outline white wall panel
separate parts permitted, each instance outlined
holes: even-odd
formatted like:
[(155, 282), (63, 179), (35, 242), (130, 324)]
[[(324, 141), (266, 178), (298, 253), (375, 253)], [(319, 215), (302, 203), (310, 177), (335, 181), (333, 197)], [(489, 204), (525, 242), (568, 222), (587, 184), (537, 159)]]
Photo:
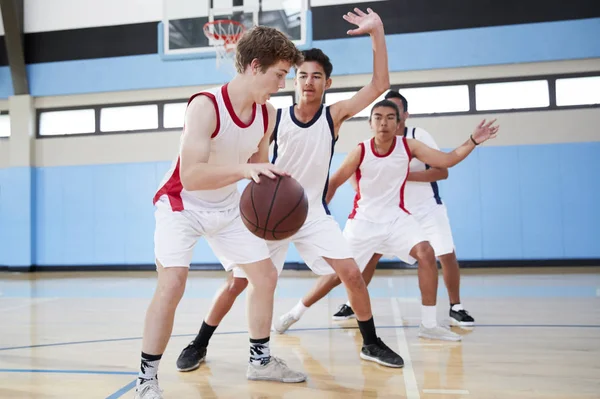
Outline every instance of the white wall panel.
[(158, 21), (162, 19), (163, 11), (162, 0), (30, 0), (24, 0), (25, 13), (24, 18), (24, 29), (26, 33), (84, 28)]

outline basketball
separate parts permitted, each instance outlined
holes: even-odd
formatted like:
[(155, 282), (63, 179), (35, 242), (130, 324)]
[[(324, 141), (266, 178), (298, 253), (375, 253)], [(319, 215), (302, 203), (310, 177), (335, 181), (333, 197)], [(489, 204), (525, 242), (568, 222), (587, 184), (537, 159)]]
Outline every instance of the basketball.
[(290, 237), (300, 229), (306, 220), (308, 211), (308, 200), (301, 184), (293, 178), (288, 176), (276, 176), (275, 180), (265, 176), (261, 176), (259, 183), (251, 181), (242, 193), (240, 204), (240, 214), (245, 225), (254, 235), (267, 240), (280, 240)]

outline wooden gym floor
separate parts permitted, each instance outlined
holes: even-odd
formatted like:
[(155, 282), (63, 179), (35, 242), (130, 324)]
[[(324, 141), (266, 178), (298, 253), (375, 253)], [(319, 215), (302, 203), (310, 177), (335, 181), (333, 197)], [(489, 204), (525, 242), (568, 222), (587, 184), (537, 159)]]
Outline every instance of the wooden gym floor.
[[(330, 317), (345, 300), (344, 288), (339, 288), (309, 310), (287, 335), (272, 335), (272, 352), (282, 357), (294, 367), (305, 370), (309, 376), (307, 383), (287, 384), (246, 381), (245, 374), (248, 350), (245, 315), (245, 294), (241, 296), (212, 339), (206, 363), (191, 373), (177, 373), (174, 360), (196, 333), (216, 291), (225, 277), (224, 272), (191, 272), (185, 296), (177, 312), (173, 337), (161, 362), (159, 377), (166, 398), (323, 398), (496, 399), (583, 399), (600, 398), (600, 268), (463, 269), (462, 302), (476, 319), (477, 326), (470, 330), (452, 328), (464, 336), (461, 344), (424, 340), (417, 337), (419, 318), (418, 288), (415, 271), (379, 271), (370, 288), (379, 335), (405, 358), (405, 369), (388, 369), (358, 358), (361, 340), (355, 321), (333, 322)], [(132, 397), (138, 368), (144, 315), (155, 285), (155, 274), (150, 272), (115, 272), (0, 274), (0, 398), (109, 398)], [(314, 282), (312, 273), (285, 271), (279, 283), (275, 308), (276, 316), (292, 307)], [(441, 320), (447, 321), (448, 301), (441, 277), (437, 312)]]

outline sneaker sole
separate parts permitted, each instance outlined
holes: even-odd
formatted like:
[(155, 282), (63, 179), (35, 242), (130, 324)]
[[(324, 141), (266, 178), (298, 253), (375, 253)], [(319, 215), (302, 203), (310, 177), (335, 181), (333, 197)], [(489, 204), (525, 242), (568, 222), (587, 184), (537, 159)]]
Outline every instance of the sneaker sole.
[(450, 318), (450, 321), (451, 325), (455, 326), (459, 326), (470, 327), (475, 326), (475, 322), (462, 322), (457, 320), (453, 318)]
[(271, 378), (265, 377), (257, 377), (247, 376), (248, 381), (249, 380), (256, 381), (271, 381), (287, 383), (298, 383), (306, 381), (306, 376), (304, 377), (300, 377), (293, 379), (288, 378), (286, 379)]
[(332, 319), (335, 321), (341, 321), (353, 319), (356, 319), (356, 315), (353, 315), (349, 316), (332, 316)]
[(448, 336), (430, 336), (426, 334), (420, 333), (417, 335), (421, 338), (429, 339), (434, 340), (448, 341), (453, 342), (457, 342), (462, 340), (461, 336), (454, 337)]
[(187, 372), (195, 370), (199, 368), (202, 362), (204, 362), (205, 358), (201, 358), (198, 363), (194, 365), (187, 368), (181, 368), (177, 366), (176, 367), (179, 372)]
[(363, 360), (370, 361), (374, 362), (387, 367), (396, 368), (403, 368), (404, 364), (400, 365), (388, 363), (376, 358), (364, 354), (361, 351), (360, 356)]

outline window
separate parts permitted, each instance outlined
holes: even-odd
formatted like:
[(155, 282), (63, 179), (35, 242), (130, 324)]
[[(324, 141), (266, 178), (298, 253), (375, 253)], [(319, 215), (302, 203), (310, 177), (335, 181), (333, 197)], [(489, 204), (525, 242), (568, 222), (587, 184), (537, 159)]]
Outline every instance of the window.
[(10, 118), (8, 114), (0, 114), (0, 137), (9, 137), (11, 132), (10, 131)]
[[(357, 93), (357, 91), (353, 91), (349, 92), (337, 92), (327, 93), (325, 99), (326, 105), (331, 105), (337, 102), (349, 99)], [(369, 117), (372, 106), (376, 103), (384, 99), (386, 93), (383, 94), (371, 104), (356, 114), (354, 117)]]
[(557, 79), (556, 84), (556, 106), (590, 105), (595, 104), (600, 104), (600, 76), (594, 76), (592, 77), (585, 77), (573, 78)]
[(90, 133), (95, 133), (95, 109), (82, 109), (80, 110), (50, 111), (40, 113), (39, 130), (39, 135), (43, 136), (64, 135)]
[(466, 112), (470, 110), (469, 101), (469, 91), (467, 85), (455, 85), (453, 86), (441, 86), (400, 89), (399, 93), (406, 97), (408, 104), (408, 111), (412, 114), (428, 114), (458, 112)]
[(187, 102), (183, 102), (181, 103), (169, 103), (164, 105), (164, 109), (163, 124), (165, 128), (181, 128), (184, 126), (185, 114), (187, 107)]
[(290, 95), (286, 95), (280, 96), (282, 95), (278, 96), (274, 96), (269, 99), (269, 102), (277, 109), (282, 108), (286, 108), (292, 106), (294, 103), (294, 97)]
[(150, 105), (128, 106), (102, 108), (100, 111), (100, 132), (106, 132), (130, 131), (143, 130), (150, 130), (158, 128), (158, 104), (148, 104)]
[(539, 80), (535, 81), (511, 82), (499, 83), (477, 84), (475, 88), (476, 92), (476, 107), (477, 111), (512, 109), (533, 108), (548, 107), (550, 103), (548, 85), (548, 80)]

